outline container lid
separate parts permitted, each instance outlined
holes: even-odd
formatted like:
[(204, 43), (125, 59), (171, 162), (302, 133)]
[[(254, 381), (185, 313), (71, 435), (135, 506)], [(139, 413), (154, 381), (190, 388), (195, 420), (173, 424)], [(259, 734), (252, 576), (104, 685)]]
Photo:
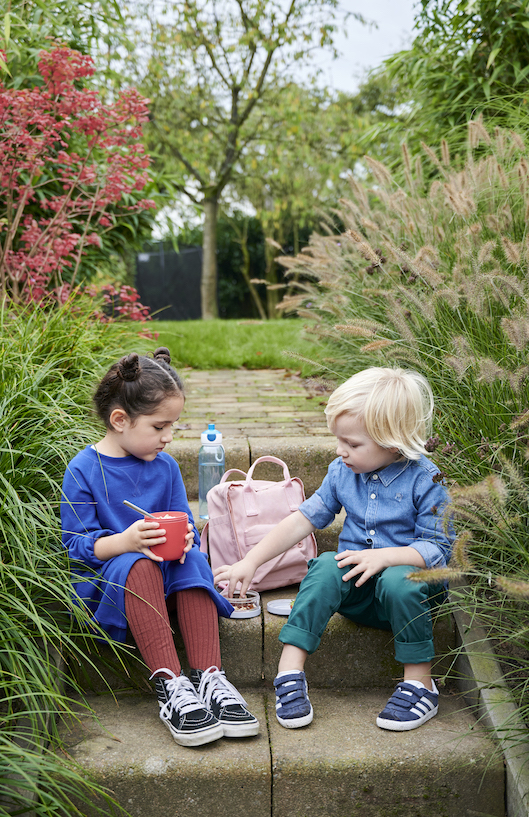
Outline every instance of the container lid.
[(291, 611), (293, 600), (291, 599), (278, 599), (267, 602), (267, 611), (273, 614), (278, 615), (289, 616)]
[(222, 433), (216, 429), (214, 423), (209, 423), (207, 429), (201, 433), (201, 443), (204, 445), (214, 445), (222, 443)]

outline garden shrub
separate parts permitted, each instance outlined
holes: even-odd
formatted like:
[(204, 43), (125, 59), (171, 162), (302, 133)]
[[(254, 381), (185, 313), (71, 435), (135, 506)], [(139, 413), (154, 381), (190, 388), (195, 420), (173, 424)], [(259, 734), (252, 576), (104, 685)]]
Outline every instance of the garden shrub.
[(98, 91), (85, 86), (95, 70), (92, 59), (63, 45), (40, 53), (38, 69), (42, 83), (30, 88), (7, 88), (0, 82), (0, 294), (18, 302), (40, 302), (49, 297), (61, 303), (65, 302), (78, 278), (82, 258), (85, 276), (89, 248), (103, 259), (108, 255), (113, 232), (121, 241), (120, 232), (125, 229), (131, 241), (139, 228), (139, 216), (156, 205), (141, 193), (149, 182), (148, 169), (150, 161), (140, 140), (143, 124), (147, 119), (147, 102), (134, 88), (120, 92), (112, 104), (104, 104)]

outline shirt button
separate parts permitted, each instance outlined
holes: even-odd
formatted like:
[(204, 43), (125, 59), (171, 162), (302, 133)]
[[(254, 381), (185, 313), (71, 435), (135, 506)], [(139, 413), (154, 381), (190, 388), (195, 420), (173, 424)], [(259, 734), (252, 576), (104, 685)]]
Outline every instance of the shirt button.
[(378, 475), (377, 474), (373, 474), (372, 476), (373, 480), (377, 480), (378, 479)]
[(374, 493), (373, 492), (370, 496), (371, 499), (375, 499), (376, 498), (376, 494)]
[(375, 534), (375, 530), (370, 530), (369, 532), (370, 536), (374, 536)]

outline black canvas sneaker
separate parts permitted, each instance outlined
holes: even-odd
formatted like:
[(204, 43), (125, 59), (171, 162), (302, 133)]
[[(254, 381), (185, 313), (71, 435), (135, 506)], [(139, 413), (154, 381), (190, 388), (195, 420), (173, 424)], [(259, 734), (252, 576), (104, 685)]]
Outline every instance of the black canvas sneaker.
[(183, 674), (177, 676), (166, 668), (162, 668), (153, 673), (152, 678), (160, 673), (166, 673), (171, 678), (155, 677), (155, 686), (160, 710), (159, 714), (161, 719), (170, 731), (175, 741), (182, 746), (197, 746), (214, 741), (222, 737), (224, 733), (223, 727), (215, 716), (204, 705), (199, 699), (193, 685), (187, 676)]
[(259, 731), (259, 722), (248, 710), (244, 699), (236, 689), (226, 678), (225, 673), (214, 666), (204, 671), (194, 669), (190, 670), (190, 678), (201, 702), (212, 713), (222, 726), (225, 737), (244, 737), (256, 735)]

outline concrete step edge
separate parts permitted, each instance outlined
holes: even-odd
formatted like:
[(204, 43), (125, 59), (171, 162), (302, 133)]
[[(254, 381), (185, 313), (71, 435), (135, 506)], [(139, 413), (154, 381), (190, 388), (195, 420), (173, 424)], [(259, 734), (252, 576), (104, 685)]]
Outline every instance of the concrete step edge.
[(414, 732), (396, 733), (378, 729), (374, 722), (389, 693), (389, 689), (327, 691), (309, 690), (315, 713), (313, 723), (305, 729), (288, 730), (280, 726), (273, 714), (273, 698), (271, 690), (241, 689), (261, 724), (260, 735), (243, 740), (224, 739), (192, 750), (176, 745), (159, 720), (155, 696), (100, 696), (88, 699), (96, 715), (80, 715), (80, 721), (63, 732), (66, 750), (78, 763), (112, 790), (117, 800), (135, 817), (155, 813), (160, 817), (179, 814), (183, 817), (223, 817), (235, 808), (240, 812), (251, 811), (253, 817), (298, 817), (301, 813), (315, 817), (356, 814), (366, 817), (406, 813), (418, 817), (461, 817), (466, 814), (485, 813), (491, 817), (503, 817), (503, 765), (500, 758), (495, 758), (492, 743), (467, 710), (454, 695), (442, 694), (440, 715)]

